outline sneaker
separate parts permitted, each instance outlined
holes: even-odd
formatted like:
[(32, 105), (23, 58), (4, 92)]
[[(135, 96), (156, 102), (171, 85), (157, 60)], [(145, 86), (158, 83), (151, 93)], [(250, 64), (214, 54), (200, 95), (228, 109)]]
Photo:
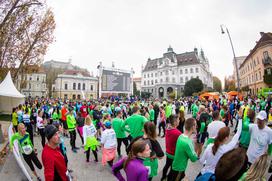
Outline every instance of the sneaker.
[(76, 149), (72, 149), (73, 152), (76, 153), (77, 153), (77, 150)]
[(79, 147), (75, 147), (76, 151), (77, 150), (81, 149)]
[(37, 181), (41, 181), (43, 180), (39, 177), (37, 177)]

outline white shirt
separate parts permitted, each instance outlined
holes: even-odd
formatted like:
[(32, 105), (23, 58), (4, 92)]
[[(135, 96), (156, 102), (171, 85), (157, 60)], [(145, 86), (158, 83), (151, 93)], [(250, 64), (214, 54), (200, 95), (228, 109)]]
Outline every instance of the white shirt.
[(270, 127), (265, 126), (265, 128), (261, 130), (262, 129), (259, 129), (257, 124), (249, 124), (249, 131), (251, 136), (249, 146), (247, 152), (248, 160), (250, 163), (254, 163), (257, 158), (258, 158), (265, 153), (268, 149), (268, 145), (271, 144), (272, 144), (272, 129), (268, 128)]
[(104, 146), (104, 148), (108, 149), (116, 147), (117, 143), (115, 131), (112, 129), (107, 129), (103, 131), (101, 137), (101, 144), (105, 145)]
[(36, 120), (37, 124), (36, 122), (37, 128), (41, 129), (44, 128), (44, 122), (42, 118), (38, 116)]
[(217, 135), (220, 129), (226, 126), (224, 122), (220, 121), (212, 121), (208, 126), (207, 131), (209, 135), (209, 138), (215, 138)]
[(205, 164), (205, 165), (201, 171), (201, 174), (204, 174), (208, 172), (213, 173), (215, 172), (215, 168), (219, 160), (222, 156), (222, 155), (231, 150), (234, 149), (237, 144), (241, 133), (242, 127), (242, 119), (239, 120), (238, 129), (236, 133), (233, 137), (231, 141), (229, 143), (221, 145), (218, 149), (215, 155), (213, 154), (212, 149), (212, 148), (214, 144), (209, 144), (205, 150), (199, 161), (200, 161), (201, 164)]
[(88, 137), (94, 137), (97, 132), (97, 131), (94, 125), (92, 124), (88, 125), (84, 125), (83, 128), (83, 133), (84, 145), (86, 145), (87, 136)]

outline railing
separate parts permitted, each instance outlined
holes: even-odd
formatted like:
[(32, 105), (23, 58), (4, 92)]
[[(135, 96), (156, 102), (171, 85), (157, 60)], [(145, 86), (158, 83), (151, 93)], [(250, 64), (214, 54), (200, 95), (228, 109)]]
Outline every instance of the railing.
[[(25, 166), (23, 162), (22, 157), (20, 153), (19, 148), (18, 142), (17, 139), (14, 143), (13, 149), (12, 151), (17, 163), (21, 169), (22, 171), (29, 181), (32, 181), (32, 179)], [(13, 130), (12, 127), (13, 129), (12, 123), (9, 127), (8, 133), (9, 139), (10, 141), (11, 139), (11, 138), (14, 133), (13, 134)]]

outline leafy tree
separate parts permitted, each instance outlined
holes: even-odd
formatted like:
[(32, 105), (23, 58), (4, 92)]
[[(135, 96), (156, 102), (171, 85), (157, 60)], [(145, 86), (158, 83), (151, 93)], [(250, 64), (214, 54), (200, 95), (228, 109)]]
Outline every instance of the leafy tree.
[[(28, 65), (40, 65), (50, 43), (52, 43), (54, 39), (53, 34), (55, 27), (55, 22), (53, 13), (46, 5), (45, 0), (0, 0), (0, 7), (1, 11), (0, 16), (0, 68), (7, 70), (1, 72), (5, 75), (8, 70), (14, 70), (13, 78), (16, 78), (20, 73), (22, 77)], [(4, 75), (0, 75), (2, 77)]]
[(202, 81), (200, 79), (196, 78), (192, 78), (191, 80), (187, 81), (184, 88), (184, 92), (185, 96), (192, 96), (194, 92), (195, 93), (202, 91), (204, 86), (203, 85)]
[(222, 92), (222, 85), (221, 81), (218, 77), (214, 76), (213, 77), (213, 86), (214, 90), (218, 92)]
[(141, 92), (141, 97), (145, 99), (146, 99), (150, 98), (151, 94), (150, 92)]
[(236, 90), (235, 85), (235, 81), (232, 79), (227, 79), (226, 76), (224, 80), (225, 84), (225, 91), (227, 92), (231, 91), (235, 91)]

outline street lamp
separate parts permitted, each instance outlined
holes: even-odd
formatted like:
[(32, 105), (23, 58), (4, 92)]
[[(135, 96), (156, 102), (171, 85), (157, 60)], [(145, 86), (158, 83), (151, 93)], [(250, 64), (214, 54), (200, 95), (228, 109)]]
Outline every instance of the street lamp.
[(240, 80), (238, 70), (238, 65), (234, 49), (231, 37), (227, 27), (224, 25), (220, 25), (221, 29), (221, 33), (223, 34), (225, 33), (224, 28), (225, 28), (228, 35), (229, 39), (231, 45), (234, 58), (236, 70), (237, 82), (237, 89), (239, 93), (240, 91)]

